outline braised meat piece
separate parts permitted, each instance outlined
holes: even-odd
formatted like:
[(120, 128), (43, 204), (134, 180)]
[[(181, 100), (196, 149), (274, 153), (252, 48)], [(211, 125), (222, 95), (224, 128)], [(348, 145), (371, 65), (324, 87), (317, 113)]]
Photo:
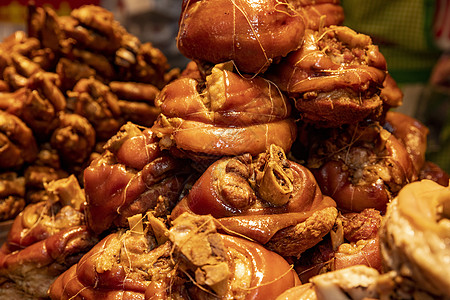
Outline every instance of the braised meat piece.
[[(119, 298), (136, 299), (164, 299), (168, 298), (185, 299), (273, 299), (286, 289), (299, 284), (298, 278), (283, 258), (255, 243), (238, 238), (217, 233), (214, 219), (209, 216), (196, 216), (185, 214), (174, 221), (170, 230), (161, 226), (161, 221), (147, 213), (147, 218), (139, 215), (130, 218), (130, 229), (117, 232), (109, 235), (98, 244), (75, 265), (56, 280), (49, 290), (51, 299), (70, 299), (76, 296), (85, 299), (115, 299)], [(157, 232), (164, 232), (165, 239), (158, 241)]]
[(22, 211), (26, 204), (25, 199), (25, 179), (14, 172), (5, 172), (0, 174), (0, 221), (4, 221), (8, 220), (13, 219)]
[(63, 111), (66, 107), (66, 98), (59, 88), (59, 82), (56, 74), (40, 72), (34, 75), (28, 79), (26, 93), (27, 96), (24, 102), (23, 110), (20, 116), (23, 121), (33, 130), (33, 132), (39, 140), (46, 140), (52, 132), (59, 124), (58, 113)]
[(449, 174), (436, 164), (432, 162), (428, 161), (426, 161), (423, 166), (421, 170), (420, 169), (419, 178), (420, 180), (425, 179), (433, 180), (443, 186), (448, 186), (449, 184), (450, 178)]
[(98, 240), (90, 233), (85, 225), (84, 215), (82, 210), (85, 199), (84, 194), (75, 178), (72, 176), (68, 178), (51, 182), (46, 187), (47, 199), (38, 203), (28, 205), (15, 219), (6, 241), (0, 250), (0, 278), (15, 283), (9, 286), (13, 289), (12, 293), (31, 295), (38, 298), (47, 298), (47, 291), (51, 283), (63, 272), (78, 261), (82, 255), (88, 251)]
[(376, 123), (359, 124), (338, 129), (312, 131), (308, 133), (314, 138), (308, 142), (309, 157), (306, 164), (314, 174), (323, 193), (333, 198), (336, 202), (338, 207), (345, 212), (360, 212), (366, 208), (374, 208), (380, 211), (385, 211), (386, 205), (398, 192), (402, 187), (418, 178), (411, 158), (403, 143), (392, 134)]
[(17, 117), (9, 113), (0, 110), (0, 169), (6, 170), (6, 169), (10, 170), (22, 167), (24, 163), (32, 162), (36, 158), (38, 151), (37, 143), (30, 128), (21, 120)]
[(94, 126), (96, 133), (97, 140), (106, 140), (113, 136), (120, 128), (123, 125), (124, 121), (121, 117), (121, 112), (117, 97), (110, 89), (108, 86), (99, 81), (94, 78), (87, 79), (83, 78), (78, 81), (72, 92), (68, 93), (69, 97), (68, 102), (75, 113), (84, 117)]
[(381, 259), (378, 232), (381, 225), (382, 219), (380, 212), (374, 209), (366, 209), (359, 213), (355, 213), (339, 214), (335, 224), (329, 234), (319, 243), (313, 247), (305, 251), (295, 263), (295, 268), (302, 282), (307, 282), (314, 276), (328, 272), (345, 268), (356, 265), (366, 265), (376, 269), (381, 272)]
[(94, 147), (96, 139), (96, 132), (87, 119), (78, 114), (62, 113), (59, 116), (59, 125), (53, 132), (50, 141), (52, 148), (57, 150), (62, 162), (67, 166), (81, 165), (87, 161)]
[(141, 129), (132, 123), (126, 123), (116, 135), (111, 138), (105, 146), (103, 154), (92, 162), (84, 172), (84, 183), (87, 199), (87, 214), (88, 224), (94, 232), (100, 233), (110, 228), (126, 226), (128, 217), (138, 213), (143, 213), (149, 210), (156, 210), (159, 216), (166, 216), (177, 201), (183, 187), (184, 181), (189, 171), (187, 163), (173, 158), (159, 148), (158, 139), (150, 129), (146, 128)]
[(425, 154), (427, 146), (427, 137), (429, 130), (422, 122), (410, 116), (394, 111), (388, 111), (386, 117), (384, 127), (394, 135), (398, 140), (402, 142), (412, 161), (416, 172), (418, 174), (422, 168), (425, 162)]
[(296, 10), (302, 15), (306, 28), (314, 30), (318, 30), (322, 27), (327, 27), (333, 25), (341, 25), (344, 20), (344, 12), (339, 0), (288, 0), (289, 4), (293, 5)]
[(276, 144), (286, 151), (290, 149), (295, 137), (296, 127), (294, 122), (290, 117), (290, 106), (288, 100), (274, 84), (260, 77), (250, 78), (243, 78), (239, 74), (232, 72), (232, 65), (228, 63), (215, 66), (205, 81), (184, 77), (168, 84), (161, 92), (156, 100), (156, 105), (161, 108), (161, 114), (152, 128), (161, 139), (161, 147), (171, 149), (177, 155), (183, 155), (191, 158), (208, 156), (239, 155), (245, 153), (256, 155), (265, 151), (270, 144)]
[(112, 92), (116, 94), (120, 101), (118, 101), (123, 117), (133, 123), (148, 127), (151, 127), (158, 116), (160, 112), (159, 108), (155, 107), (154, 101), (160, 90), (151, 84), (134, 82), (124, 82), (114, 81), (109, 83)]
[(246, 73), (263, 73), (271, 63), (295, 50), (302, 44), (305, 27), (302, 16), (285, 0), (277, 0), (251, 1), (247, 0), (231, 1), (227, 0), (201, 1), (189, 1), (185, 0), (182, 5), (177, 42), (178, 50), (187, 57), (199, 63), (205, 62), (215, 64), (221, 63), (232, 60), (239, 72)]
[(386, 107), (384, 110), (388, 111), (388, 108), (393, 108), (401, 106), (403, 103), (403, 92), (398, 86), (396, 82), (393, 78), (388, 72), (383, 83), (383, 88), (381, 89), (380, 98), (381, 96), (383, 102)]
[(211, 165), (195, 184), (190, 191), (172, 211), (172, 219), (186, 211), (196, 214), (210, 214), (218, 219), (225, 231), (239, 233), (263, 244), (268, 248), (284, 256), (299, 256), (302, 252), (318, 243), (330, 230), (334, 224), (337, 216), (334, 200), (323, 196), (311, 172), (297, 163), (287, 160), (283, 151), (280, 147), (272, 145), (268, 151), (253, 159), (249, 154), (220, 160)]
[(368, 118), (380, 118), (383, 106), (383, 101), (380, 97), (380, 91), (386, 75), (386, 61), (377, 46), (373, 45), (370, 37), (356, 32), (347, 27), (341, 26), (329, 26), (320, 31), (306, 30), (304, 43), (300, 49), (290, 54), (278, 64), (268, 71), (267, 77), (277, 84), (280, 88), (294, 98), (301, 117), (304, 121), (323, 127), (338, 127), (344, 124), (353, 124)]

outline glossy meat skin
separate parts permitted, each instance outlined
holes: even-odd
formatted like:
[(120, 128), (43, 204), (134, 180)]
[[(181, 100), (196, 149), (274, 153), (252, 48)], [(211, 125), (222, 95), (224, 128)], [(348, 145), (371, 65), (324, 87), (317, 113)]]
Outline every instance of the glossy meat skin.
[(281, 255), (296, 256), (322, 239), (334, 223), (337, 213), (334, 202), (331, 198), (323, 196), (314, 178), (309, 170), (300, 165), (286, 159), (281, 149), (273, 145), (267, 152), (252, 162), (251, 158), (248, 154), (240, 157), (222, 159), (211, 165), (193, 186), (189, 193), (174, 209), (171, 214), (172, 219), (186, 211), (196, 214), (210, 214), (219, 220), (225, 231), (242, 234), (267, 246)]
[[(180, 216), (167, 232), (166, 241), (156, 241), (150, 226), (145, 227), (142, 232), (129, 230), (108, 235), (88, 253), (74, 266), (57, 279), (50, 289), (50, 298), (55, 299), (106, 299), (167, 299), (171, 297), (178, 299), (273, 299), (285, 290), (300, 283), (296, 274), (290, 268), (289, 264), (280, 256), (255, 243), (239, 238), (217, 233), (213, 219), (207, 216)], [(202, 274), (212, 276), (205, 279)], [(192, 280), (196, 280), (197, 284), (193, 285)]]
[(418, 174), (422, 168), (425, 162), (425, 154), (427, 146), (427, 138), (429, 130), (422, 122), (410, 116), (394, 111), (389, 111), (386, 116), (384, 127), (388, 130), (398, 139), (403, 143), (414, 165), (416, 173)]
[(14, 218), (22, 211), (26, 204), (25, 199), (25, 181), (24, 177), (20, 176), (14, 172), (4, 172), (0, 174), (0, 185), (3, 187), (0, 191), (0, 221), (4, 221), (9, 220)]
[(305, 27), (302, 16), (292, 8), (286, 1), (272, 0), (257, 1), (242, 0), (232, 1), (228, 0), (198, 1), (184, 0), (180, 17), (177, 44), (178, 48), (183, 55), (197, 62), (205, 62), (216, 64), (232, 60), (240, 73), (263, 73), (271, 63), (299, 47), (302, 43)]
[(383, 128), (377, 123), (372, 123), (367, 126), (362, 125), (328, 131), (325, 136), (317, 135), (315, 142), (310, 143), (308, 165), (314, 174), (323, 193), (331, 197), (336, 201), (338, 208), (346, 212), (359, 212), (367, 208), (374, 208), (380, 211), (384, 211), (387, 204), (403, 186), (410, 182), (417, 180), (417, 175), (412, 161), (403, 143)]
[(245, 78), (233, 72), (231, 64), (224, 64), (213, 67), (211, 75), (206, 77), (206, 82), (187, 77), (179, 79), (167, 85), (156, 100), (156, 105), (161, 108), (161, 114), (152, 129), (161, 139), (160, 145), (164, 148), (176, 148), (177, 151), (190, 153), (192, 158), (198, 155), (222, 156), (227, 155), (238, 155), (248, 152), (254, 155), (264, 152), (269, 145), (273, 143), (288, 151), (295, 137), (296, 127), (294, 122), (290, 117), (291, 109), (288, 100), (274, 84), (260, 77), (250, 78)]
[(73, 175), (71, 177), (52, 182), (46, 185), (47, 200), (28, 205), (15, 219), (8, 234), (7, 240), (0, 249), (0, 277), (14, 282), (20, 292), (37, 297), (46, 297), (48, 288), (55, 279), (72, 265), (78, 262), (81, 256), (89, 250), (98, 240), (86, 226), (82, 206), (85, 200), (84, 194)]
[(109, 140), (102, 155), (93, 161), (84, 171), (84, 183), (87, 200), (87, 217), (89, 228), (98, 234), (110, 228), (121, 227), (127, 224), (127, 218), (137, 213), (143, 213), (150, 209), (160, 210), (160, 215), (169, 214), (167, 210), (171, 209), (177, 200), (183, 186), (187, 170), (185, 163), (173, 158), (159, 148), (158, 140), (152, 131), (147, 128), (141, 129), (134, 124), (126, 123), (118, 133)]
[(322, 27), (327, 27), (333, 25), (341, 25), (344, 20), (344, 12), (339, 0), (295, 0), (287, 0), (302, 16), (307, 29), (318, 30)]
[(306, 30), (304, 43), (300, 49), (290, 54), (277, 65), (267, 72), (267, 77), (277, 84), (284, 91), (294, 98), (301, 117), (304, 121), (323, 127), (338, 127), (344, 124), (356, 123), (368, 117), (379, 117), (381, 113), (383, 102), (379, 95), (386, 73), (386, 63), (385, 59), (376, 46), (372, 44), (370, 37), (363, 34), (359, 34), (345, 26), (329, 26), (320, 31)]
[(12, 279), (26, 294), (44, 298), (48, 296), (47, 291), (54, 280), (68, 268), (79, 260), (82, 255), (90, 249), (97, 241), (85, 226), (75, 226), (63, 230), (45, 239), (31, 245), (20, 251), (5, 253), (3, 247), (0, 253), (0, 276)]
[(21, 120), (16, 116), (0, 110), (0, 169), (7, 169), (11, 170), (17, 168), (19, 168), (25, 163), (31, 162), (36, 158), (38, 151), (37, 143), (30, 128)]
[(378, 233), (382, 221), (382, 217), (380, 212), (374, 209), (366, 209), (359, 213), (348, 213), (344, 214), (340, 213), (333, 228), (328, 236), (322, 241), (313, 247), (304, 252), (300, 258), (295, 263), (295, 268), (302, 282), (308, 282), (311, 277), (328, 272), (345, 268), (356, 265), (365, 265), (376, 269), (381, 272), (381, 257)]

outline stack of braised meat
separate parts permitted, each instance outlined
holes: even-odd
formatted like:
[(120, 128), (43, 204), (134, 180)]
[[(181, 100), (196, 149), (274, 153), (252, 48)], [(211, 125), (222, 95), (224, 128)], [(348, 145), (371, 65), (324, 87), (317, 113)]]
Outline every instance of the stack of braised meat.
[[(39, 150), (55, 154), (84, 170), (79, 183), (74, 175), (43, 180), (40, 196), (17, 216), (0, 254), (0, 295), (11, 298), (94, 299), (331, 299), (450, 297), (450, 276), (433, 271), (432, 263), (439, 263), (448, 273), (450, 200), (447, 173), (425, 159), (427, 127), (412, 118), (389, 110), (402, 104), (402, 94), (387, 71), (386, 61), (369, 37), (341, 25), (345, 17), (339, 1), (277, 0), (185, 0), (182, 5), (177, 42), (180, 52), (193, 61), (179, 75), (169, 71), (163, 56), (148, 44), (141, 44), (114, 21), (107, 11), (90, 5), (73, 11), (70, 17), (58, 17), (50, 9), (31, 10), (29, 36), (3, 42), (9, 56), (3, 69), (4, 103), (0, 102), (6, 120), (13, 119), (17, 126), (3, 134), (14, 150), (0, 152), (5, 173), (33, 163)], [(85, 119), (97, 136), (89, 146), (63, 137), (77, 125), (76, 117)], [(13, 182), (24, 181), (20, 176), (8, 173), (11, 201), (25, 191)], [(41, 58), (53, 58), (54, 73), (44, 71)], [(401, 226), (409, 226), (410, 239), (419, 238), (413, 246), (402, 236)], [(31, 40), (41, 46), (13, 56)], [(51, 106), (54, 115), (46, 118), (36, 109)], [(23, 65), (39, 67), (26, 77)], [(92, 156), (94, 143), (102, 142), (103, 149)], [(81, 149), (87, 151), (83, 159), (75, 160)], [(25, 143), (10, 132), (28, 138)]]

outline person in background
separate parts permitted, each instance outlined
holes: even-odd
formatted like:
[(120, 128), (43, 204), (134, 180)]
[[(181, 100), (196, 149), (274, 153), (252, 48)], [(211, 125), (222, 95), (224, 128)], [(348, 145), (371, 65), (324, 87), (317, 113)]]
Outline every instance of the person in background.
[(429, 127), (430, 131), (428, 138), (427, 159), (433, 161), (446, 171), (450, 173), (450, 0), (341, 0), (345, 15), (345, 20), (344, 24), (358, 32), (371, 36), (373, 43), (378, 45), (387, 62), (388, 70), (399, 86), (404, 94), (403, 105), (395, 110), (419, 119)]

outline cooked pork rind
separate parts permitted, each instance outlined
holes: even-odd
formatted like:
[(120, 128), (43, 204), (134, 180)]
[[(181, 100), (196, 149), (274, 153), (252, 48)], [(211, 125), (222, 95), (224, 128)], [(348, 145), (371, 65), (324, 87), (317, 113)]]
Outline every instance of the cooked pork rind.
[(12, 219), (22, 211), (26, 204), (25, 199), (25, 181), (24, 177), (20, 177), (17, 173), (13, 172), (5, 172), (0, 174), (0, 221), (4, 221)]
[(306, 28), (314, 30), (319, 30), (320, 28), (327, 27), (333, 25), (341, 25), (344, 20), (344, 12), (339, 0), (286, 0), (302, 15)]
[(418, 175), (410, 156), (403, 143), (392, 134), (383, 128), (378, 122), (366, 124), (362, 124), (334, 129), (308, 132), (313, 137), (308, 146), (309, 154), (307, 165), (313, 173), (323, 193), (331, 197), (336, 201), (338, 208), (344, 211), (360, 212), (366, 208), (374, 208), (380, 211), (385, 211), (386, 205), (399, 191), (405, 185), (416, 180)]
[(339, 214), (335, 224), (329, 234), (319, 243), (313, 247), (305, 251), (295, 263), (295, 268), (302, 282), (308, 282), (311, 277), (328, 272), (345, 268), (356, 265), (366, 265), (376, 269), (381, 272), (381, 257), (379, 244), (378, 231), (381, 225), (382, 216), (380, 212), (374, 209), (366, 209), (359, 213), (353, 213)]
[(268, 71), (268, 77), (291, 96), (295, 99), (296, 107), (304, 121), (323, 127), (338, 127), (344, 124), (353, 124), (368, 118), (375, 118), (380, 117), (383, 107), (383, 99), (379, 96), (386, 74), (386, 61), (377, 46), (373, 45), (370, 37), (356, 32), (345, 26), (330, 26), (320, 31), (306, 30), (303, 44), (300, 49), (290, 54), (278, 64)]
[(260, 77), (250, 78), (244, 78), (232, 71), (232, 65), (228, 63), (215, 66), (205, 81), (186, 77), (171, 82), (162, 90), (156, 101), (157, 106), (161, 108), (161, 113), (152, 129), (161, 138), (160, 147), (171, 149), (175, 155), (183, 155), (193, 159), (197, 156), (211, 156), (220, 157), (226, 155), (239, 155), (245, 153), (256, 155), (265, 151), (270, 144), (276, 144), (286, 151), (290, 149), (295, 137), (296, 129), (295, 123), (290, 117), (290, 105), (287, 98), (283, 94), (273, 83)]
[(116, 135), (111, 138), (105, 146), (103, 154), (92, 162), (84, 171), (84, 183), (87, 199), (87, 217), (90, 228), (96, 233), (100, 233), (110, 228), (127, 226), (127, 218), (139, 213), (144, 213), (148, 210), (156, 210), (158, 216), (166, 216), (177, 201), (189, 171), (187, 163), (170, 156), (158, 146), (158, 137), (148, 128), (140, 128), (134, 124), (126, 123)]
[(263, 73), (271, 63), (286, 55), (291, 51), (295, 50), (302, 44), (305, 27), (302, 16), (285, 0), (272, 0), (256, 1), (242, 0), (236, 1), (222, 0), (206, 1), (183, 1), (182, 12), (180, 18), (177, 45), (181, 53), (187, 57), (199, 63), (205, 62), (217, 64), (232, 60), (240, 73)]
[(31, 130), (24, 122), (14, 115), (0, 110), (0, 169), (7, 170), (12, 170), (20, 168), (26, 163), (32, 162), (37, 157), (38, 149), (36, 141)]
[[(298, 278), (283, 258), (251, 242), (217, 233), (214, 221), (210, 216), (201, 216), (183, 215), (176, 219), (169, 230), (157, 224), (162, 222), (149, 214), (147, 218), (137, 215), (130, 219), (130, 230), (122, 230), (108, 236), (99, 243), (74, 266), (57, 279), (49, 291), (51, 299), (118, 299), (167, 299), (171, 298), (182, 299), (263, 299), (264, 296), (274, 298), (287, 288), (292, 287), (299, 283)], [(163, 233), (163, 239), (157, 239), (158, 232)]]
[[(19, 31), (4, 39), (0, 46), (0, 110), (15, 116), (31, 130), (29, 138), (17, 124), (15, 133), (5, 127), (2, 150), (5, 157), (0, 162), (0, 169), (17, 171), (26, 178), (27, 199), (34, 203), (43, 197), (43, 183), (65, 177), (64, 173), (74, 174), (82, 181), (81, 173), (90, 162), (95, 144), (104, 143), (111, 137), (128, 121), (144, 126), (152, 126), (160, 111), (154, 104), (155, 97), (166, 83), (179, 75), (179, 69), (170, 70), (165, 55), (149, 43), (141, 43), (137, 37), (127, 32), (114, 18), (112, 12), (94, 5), (86, 5), (71, 11), (70, 16), (59, 16), (50, 6), (40, 7), (30, 3), (27, 24), (27, 33)], [(44, 144), (57, 151), (59, 162), (57, 167), (37, 160), (35, 150)], [(19, 153), (20, 142), (30, 146)], [(22, 134), (21, 138), (16, 141), (11, 134)], [(8, 116), (4, 121), (12, 122)]]
[(85, 200), (83, 192), (80, 188), (76, 179), (72, 176), (68, 178), (51, 182), (46, 187), (47, 199), (38, 203), (28, 205), (15, 219), (7, 238), (0, 251), (0, 276), (2, 281), (13, 282), (7, 285), (11, 288), (10, 292), (18, 297), (22, 294), (39, 298), (47, 298), (47, 290), (52, 282), (63, 272), (72, 265), (97, 242), (96, 238), (91, 234), (85, 225), (84, 215), (82, 211), (82, 206)]
[(427, 146), (427, 138), (429, 130), (422, 122), (410, 116), (394, 111), (389, 111), (386, 115), (384, 126), (389, 131), (398, 139), (403, 143), (414, 165), (416, 173), (418, 174), (422, 168), (425, 162), (425, 154)]
[(399, 289), (411, 295), (422, 292), (427, 293), (434, 298), (448, 299), (450, 294), (450, 268), (448, 258), (450, 254), (449, 222), (450, 192), (448, 187), (444, 187), (430, 180), (423, 180), (406, 185), (389, 205), (380, 231), (381, 249), (385, 271), (393, 271), (402, 279)]
[(172, 211), (172, 218), (186, 211), (196, 214), (210, 214), (218, 219), (225, 231), (240, 234), (248, 237), (263, 244), (268, 248), (284, 256), (299, 256), (302, 252), (318, 243), (331, 229), (335, 222), (337, 215), (335, 203), (331, 198), (323, 196), (311, 172), (304, 167), (294, 162), (287, 160), (282, 149), (273, 144), (268, 151), (253, 159), (249, 154), (220, 160), (211, 165), (194, 185), (190, 191)]

